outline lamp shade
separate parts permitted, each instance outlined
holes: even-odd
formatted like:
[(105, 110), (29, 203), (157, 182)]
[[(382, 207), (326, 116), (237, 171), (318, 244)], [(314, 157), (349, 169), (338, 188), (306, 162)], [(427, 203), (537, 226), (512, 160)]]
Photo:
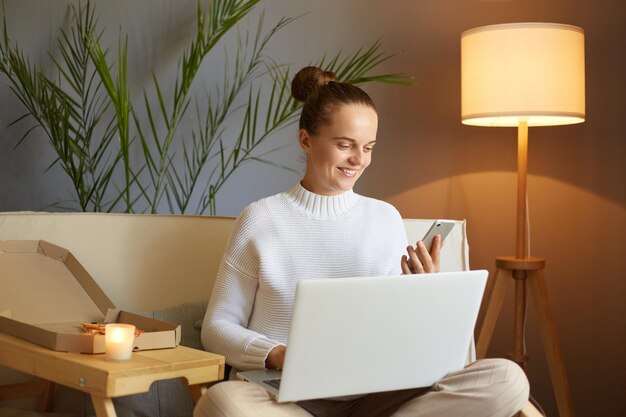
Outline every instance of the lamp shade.
[(582, 29), (571, 25), (548, 23), (513, 23), (485, 26), (471, 29), (462, 33), (461, 42), (462, 124), (481, 126), (518, 126), (521, 120), (532, 126), (564, 125), (584, 122), (585, 114), (584, 33)]

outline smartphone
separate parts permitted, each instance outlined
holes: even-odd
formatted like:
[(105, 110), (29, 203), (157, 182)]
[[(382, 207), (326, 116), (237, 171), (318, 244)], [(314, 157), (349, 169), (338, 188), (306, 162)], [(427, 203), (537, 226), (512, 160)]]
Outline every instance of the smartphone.
[(447, 236), (453, 228), (456, 222), (451, 220), (446, 220), (438, 219), (440, 220), (435, 220), (426, 234), (422, 239), (422, 241), (430, 253), (433, 239), (437, 234), (441, 235), (441, 240), (442, 244)]

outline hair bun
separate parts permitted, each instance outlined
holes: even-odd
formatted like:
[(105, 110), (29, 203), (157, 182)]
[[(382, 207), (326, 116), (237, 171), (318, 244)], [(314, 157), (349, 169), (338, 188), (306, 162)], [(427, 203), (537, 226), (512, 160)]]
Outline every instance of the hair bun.
[(325, 71), (317, 67), (309, 66), (302, 69), (297, 73), (292, 81), (291, 88), (292, 96), (298, 101), (305, 102), (310, 95), (315, 92), (321, 87), (331, 82), (338, 82), (336, 75), (330, 71)]

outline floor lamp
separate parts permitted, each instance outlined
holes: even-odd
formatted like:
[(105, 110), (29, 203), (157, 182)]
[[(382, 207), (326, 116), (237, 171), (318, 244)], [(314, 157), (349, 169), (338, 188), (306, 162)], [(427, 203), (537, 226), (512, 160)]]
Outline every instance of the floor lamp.
[(496, 269), (482, 326), (479, 333), (476, 349), (478, 358), (485, 357), (495, 324), (503, 303), (509, 276), (515, 283), (514, 351), (508, 356), (525, 369), (527, 358), (524, 347), (524, 328), (527, 285), (535, 303), (544, 347), (560, 417), (574, 416), (567, 377), (548, 296), (544, 273), (545, 259), (529, 256), (528, 244), (526, 183), (527, 171), (528, 127), (574, 124), (583, 122), (585, 117), (584, 34), (581, 28), (569, 25), (548, 23), (514, 23), (479, 27), (463, 32), (461, 40), (462, 124), (492, 127), (518, 127), (516, 255), (496, 257)]

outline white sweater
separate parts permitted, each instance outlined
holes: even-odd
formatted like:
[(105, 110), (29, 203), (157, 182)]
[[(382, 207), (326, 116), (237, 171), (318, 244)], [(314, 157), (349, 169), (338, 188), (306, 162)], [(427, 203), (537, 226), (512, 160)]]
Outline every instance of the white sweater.
[(207, 350), (224, 355), (227, 363), (240, 370), (262, 369), (269, 351), (279, 344), (286, 344), (292, 314), (295, 292), (298, 282), (305, 279), (362, 276), (393, 275), (401, 273), (400, 260), (406, 249), (407, 241), (401, 216), (394, 207), (384, 202), (355, 194), (352, 190), (336, 196), (322, 196), (309, 192), (298, 184), (289, 191), (262, 199), (246, 207), (238, 218), (222, 259), (202, 327), (202, 343)]

